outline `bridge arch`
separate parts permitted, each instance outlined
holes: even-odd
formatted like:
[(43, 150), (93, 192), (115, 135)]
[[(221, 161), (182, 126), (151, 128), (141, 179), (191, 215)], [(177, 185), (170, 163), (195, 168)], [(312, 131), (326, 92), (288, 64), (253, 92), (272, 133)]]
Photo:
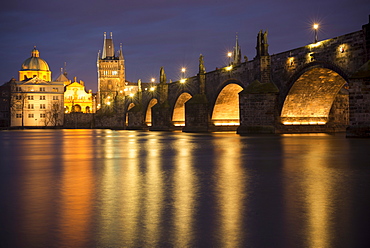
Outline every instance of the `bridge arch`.
[(212, 106), (211, 119), (215, 126), (235, 126), (240, 124), (239, 103), (239, 92), (243, 90), (243, 85), (240, 81), (233, 79), (224, 82), (219, 89), (218, 93), (215, 95), (217, 96)]
[[(340, 68), (332, 64), (320, 62), (313, 62), (305, 66), (298, 72), (292, 76), (288, 84), (290, 87), (283, 101), (280, 115), (281, 123), (285, 125), (323, 125), (328, 123), (331, 111), (334, 103), (340, 101), (339, 105), (343, 108), (343, 113), (338, 113), (345, 115), (348, 111), (348, 95), (342, 94), (338, 94), (347, 83), (348, 77)], [(340, 117), (338, 119), (347, 120), (348, 123), (348, 118)]]
[(145, 115), (145, 123), (147, 126), (151, 126), (152, 124), (152, 113), (151, 111), (152, 107), (158, 103), (158, 100), (156, 98), (152, 98), (148, 103), (146, 108)]
[(127, 127), (128, 124), (128, 111), (134, 107), (136, 105), (132, 102), (131, 102), (127, 104), (126, 105), (126, 111), (124, 112), (125, 116), (125, 123)]
[(187, 92), (183, 92), (183, 93), (179, 95), (174, 105), (172, 116), (172, 122), (174, 125), (175, 126), (185, 126), (185, 103), (192, 98), (192, 95), (191, 94)]

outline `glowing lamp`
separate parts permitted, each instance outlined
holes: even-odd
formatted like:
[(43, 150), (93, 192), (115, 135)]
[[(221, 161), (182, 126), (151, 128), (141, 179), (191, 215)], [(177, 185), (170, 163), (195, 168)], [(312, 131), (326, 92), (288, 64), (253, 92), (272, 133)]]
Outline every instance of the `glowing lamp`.
[(231, 71), (232, 69), (232, 65), (225, 67), (226, 72), (227, 71)]

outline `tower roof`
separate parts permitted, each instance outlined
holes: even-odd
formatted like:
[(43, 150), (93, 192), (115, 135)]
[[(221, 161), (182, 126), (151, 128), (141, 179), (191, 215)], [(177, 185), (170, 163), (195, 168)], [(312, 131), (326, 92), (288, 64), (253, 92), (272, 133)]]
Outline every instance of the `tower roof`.
[(110, 59), (114, 58), (115, 55), (114, 48), (113, 40), (112, 35), (112, 31), (110, 34), (110, 39), (107, 39), (106, 36), (106, 32), (104, 32), (104, 41), (102, 55), (102, 59)]
[(46, 61), (39, 57), (39, 52), (36, 48), (36, 45), (33, 50), (31, 52), (31, 57), (25, 60), (23, 63), (21, 67), (21, 71), (28, 70), (34, 70), (49, 71), (49, 67)]

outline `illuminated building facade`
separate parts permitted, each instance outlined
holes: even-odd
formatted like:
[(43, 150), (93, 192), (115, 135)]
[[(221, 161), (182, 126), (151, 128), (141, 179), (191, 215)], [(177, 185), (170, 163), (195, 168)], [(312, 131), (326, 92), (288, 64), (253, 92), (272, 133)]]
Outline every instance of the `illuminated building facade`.
[(69, 84), (65, 87), (64, 100), (64, 107), (65, 113), (76, 112), (88, 113), (92, 113), (95, 112), (94, 109), (95, 101), (91, 90), (90, 89), (87, 93), (85, 90), (85, 85), (83, 81), (81, 79), (78, 83), (75, 77), (73, 82)]
[(113, 100), (116, 96), (125, 96), (125, 68), (122, 46), (116, 55), (114, 48), (112, 33), (110, 34), (110, 38), (106, 38), (106, 33), (104, 33), (104, 43), (102, 53), (99, 52), (97, 60), (98, 82), (98, 102), (97, 109), (111, 104)]
[(14, 79), (3, 85), (3, 87), (8, 93), (8, 101), (5, 105), (7, 109), (9, 118), (8, 125), (12, 127), (22, 127), (53, 126), (59, 126), (63, 125), (63, 99), (64, 87), (63, 83), (51, 81), (51, 72), (46, 61), (39, 57), (39, 52), (35, 47), (31, 53), (31, 57), (24, 61), (19, 72), (19, 82)]

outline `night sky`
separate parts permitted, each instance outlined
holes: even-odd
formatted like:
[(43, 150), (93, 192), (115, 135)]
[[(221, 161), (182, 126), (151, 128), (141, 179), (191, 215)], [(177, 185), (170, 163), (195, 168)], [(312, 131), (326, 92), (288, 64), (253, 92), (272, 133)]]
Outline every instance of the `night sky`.
[(76, 76), (78, 80), (84, 80), (88, 88), (97, 91), (96, 59), (98, 51), (102, 49), (104, 32), (113, 32), (115, 50), (119, 50), (119, 44), (122, 43), (126, 68), (126, 79), (134, 83), (139, 79), (148, 83), (152, 77), (158, 78), (160, 66), (164, 66), (168, 79), (179, 80), (181, 67), (187, 67), (186, 77), (193, 76), (198, 72), (198, 56), (203, 53), (206, 70), (211, 71), (218, 67), (224, 66), (228, 61), (226, 55), (234, 46), (236, 33), (238, 33), (242, 54), (252, 60), (255, 55), (256, 37), (259, 30), (268, 30), (269, 54), (278, 53), (303, 46), (312, 42), (314, 38), (312, 27), (314, 22), (320, 23), (319, 40), (331, 38), (359, 30), (369, 21), (370, 7), (370, 0), (286, 0), (282, 1), (272, 0), (260, 1), (240, 0), (112, 0), (107, 1), (99, 0), (84, 1), (72, 0), (36, 0), (32, 1), (20, 0), (10, 0), (2, 3), (0, 11), (0, 52), (2, 58), (0, 62), (0, 85), (15, 77), (18, 81), (18, 72), (24, 60), (29, 58), (34, 45), (40, 52), (40, 57), (48, 62), (54, 80), (60, 73), (60, 69), (66, 61), (68, 76), (71, 79)]

